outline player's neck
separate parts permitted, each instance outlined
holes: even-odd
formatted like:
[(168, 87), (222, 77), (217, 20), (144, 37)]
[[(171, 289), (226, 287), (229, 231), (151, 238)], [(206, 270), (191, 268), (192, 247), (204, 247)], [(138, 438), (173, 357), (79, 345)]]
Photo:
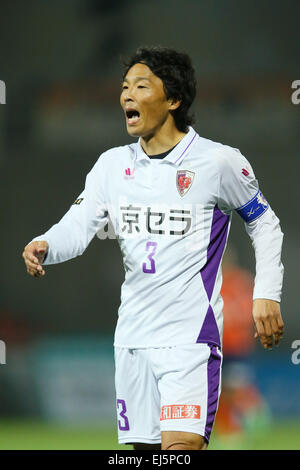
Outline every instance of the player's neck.
[(168, 126), (163, 126), (153, 134), (149, 136), (145, 137), (141, 137), (141, 144), (144, 150), (147, 155), (157, 155), (167, 151), (175, 146), (184, 138), (186, 134), (180, 131), (173, 124)]

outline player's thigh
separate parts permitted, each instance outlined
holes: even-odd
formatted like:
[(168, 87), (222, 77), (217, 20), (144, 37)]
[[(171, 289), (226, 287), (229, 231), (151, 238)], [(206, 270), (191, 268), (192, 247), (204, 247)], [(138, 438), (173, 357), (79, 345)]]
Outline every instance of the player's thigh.
[(137, 349), (115, 348), (115, 378), (117, 407), (118, 429), (118, 437), (119, 443), (136, 445), (143, 444), (160, 445), (161, 439), (159, 418), (160, 414), (160, 399), (158, 391), (157, 382), (148, 360), (148, 353), (147, 349)]
[(162, 351), (156, 362), (157, 372), (160, 372), (159, 389), (161, 397), (161, 409), (160, 422), (161, 432), (174, 432), (191, 433), (187, 438), (191, 439), (194, 434), (201, 437), (194, 437), (193, 442), (197, 439), (199, 448), (204, 439), (208, 443), (216, 413), (220, 392), (220, 386), (222, 355), (217, 346), (205, 344), (192, 344), (190, 345), (180, 346)]
[(205, 450), (207, 447), (207, 443), (204, 437), (199, 434), (189, 432), (175, 431), (163, 431), (161, 434), (162, 438), (162, 442), (161, 447), (162, 450)]

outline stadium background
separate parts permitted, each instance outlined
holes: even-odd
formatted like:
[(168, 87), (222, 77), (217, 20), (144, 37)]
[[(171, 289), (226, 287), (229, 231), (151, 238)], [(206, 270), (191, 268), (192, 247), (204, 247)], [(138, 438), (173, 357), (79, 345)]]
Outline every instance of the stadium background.
[[(245, 448), (300, 448), (300, 366), (292, 362), (292, 343), (300, 338), (298, 303), (299, 221), (298, 207), (299, 193), (300, 106), (292, 103), (292, 82), (300, 78), (299, 45), (300, 2), (291, 0), (240, 2), (236, 0), (218, 1), (138, 0), (66, 0), (14, 2), (2, 0), (0, 7), (0, 79), (6, 83), (6, 105), (0, 105), (1, 234), (0, 309), (0, 339), (6, 343), (6, 364), (0, 365), (0, 449), (77, 448), (117, 449), (114, 403), (112, 337), (117, 318), (123, 272), (120, 252), (115, 240), (93, 240), (83, 256), (60, 265), (46, 267), (46, 278), (36, 280), (27, 275), (21, 255), (25, 244), (59, 220), (83, 188), (85, 176), (99, 155), (108, 148), (130, 142), (119, 102), (121, 69), (120, 55), (128, 56), (140, 45), (159, 44), (185, 50), (192, 58), (198, 79), (198, 93), (194, 108), (197, 119), (196, 128), (200, 135), (238, 148), (250, 160), (265, 195), (280, 218), (285, 237), (283, 260), (286, 269), (282, 310), (286, 328), (281, 346), (272, 351), (262, 351), (258, 344), (251, 358), (257, 383), (267, 402), (272, 416), (271, 427), (259, 429), (243, 444)], [(251, 244), (239, 219), (234, 216), (230, 240), (238, 255), (240, 266), (254, 272), (254, 258)]]

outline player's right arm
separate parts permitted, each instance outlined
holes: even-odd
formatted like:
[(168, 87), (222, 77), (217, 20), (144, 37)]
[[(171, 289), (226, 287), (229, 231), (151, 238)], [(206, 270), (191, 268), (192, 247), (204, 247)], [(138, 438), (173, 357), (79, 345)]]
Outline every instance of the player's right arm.
[(104, 176), (102, 159), (100, 158), (86, 177), (86, 181), (84, 190), (78, 197), (67, 212), (58, 223), (54, 225), (44, 234), (34, 238), (30, 243), (26, 245), (23, 252), (23, 256), (28, 273), (33, 276), (38, 277), (46, 274), (41, 265), (55, 264), (66, 261), (82, 254), (98, 230), (105, 226), (108, 221), (108, 214), (104, 200)]

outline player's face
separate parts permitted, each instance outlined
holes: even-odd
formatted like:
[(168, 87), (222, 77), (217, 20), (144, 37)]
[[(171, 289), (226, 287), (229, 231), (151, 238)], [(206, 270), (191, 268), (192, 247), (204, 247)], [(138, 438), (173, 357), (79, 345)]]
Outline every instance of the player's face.
[(146, 137), (154, 135), (161, 127), (170, 115), (169, 111), (172, 107), (171, 101), (167, 101), (162, 80), (153, 73), (147, 65), (138, 63), (130, 68), (123, 82), (120, 100), (121, 105), (125, 113), (127, 130), (131, 136)]

